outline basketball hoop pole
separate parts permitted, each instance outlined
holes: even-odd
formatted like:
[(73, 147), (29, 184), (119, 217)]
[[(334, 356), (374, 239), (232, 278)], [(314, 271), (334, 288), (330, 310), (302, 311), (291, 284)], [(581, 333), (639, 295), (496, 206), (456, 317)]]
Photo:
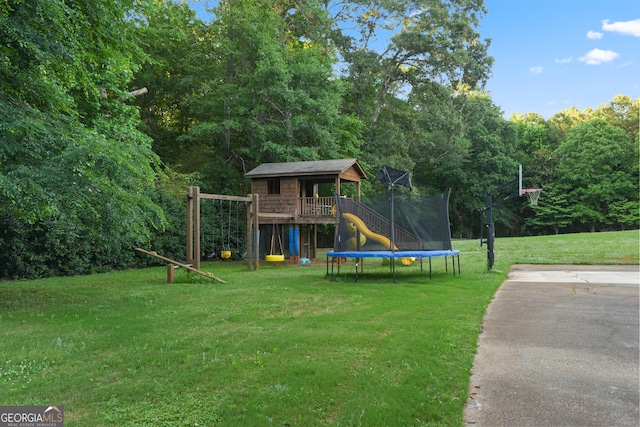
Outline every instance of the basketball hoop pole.
[[(492, 213), (492, 208), (515, 197), (519, 197), (522, 192), (522, 166), (519, 164), (519, 174), (517, 178), (501, 186), (487, 192), (486, 199), (486, 204), (484, 208), (486, 215), (486, 220), (485, 227), (487, 230), (487, 238), (486, 242), (487, 246), (487, 252), (488, 270), (490, 271), (494, 264), (495, 258), (494, 251), (495, 229)], [(493, 203), (493, 195), (498, 192), (516, 184), (518, 184), (518, 190), (515, 192)], [(481, 230), (481, 247), (483, 243), (483, 239), (482, 235), (484, 230)]]

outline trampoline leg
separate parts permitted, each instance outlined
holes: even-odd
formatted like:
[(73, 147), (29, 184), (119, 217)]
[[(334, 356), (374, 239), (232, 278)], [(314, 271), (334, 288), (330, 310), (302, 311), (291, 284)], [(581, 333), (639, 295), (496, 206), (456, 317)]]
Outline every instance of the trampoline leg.
[(393, 274), (393, 278), (394, 284), (397, 284), (396, 276), (395, 265), (395, 258), (391, 258)]
[(392, 275), (395, 284), (396, 283), (397, 283), (395, 275), (395, 267), (394, 258), (389, 258), (390, 264), (389, 263), (390, 268), (390, 272)]
[(455, 258), (455, 257), (456, 256), (452, 256), (452, 261), (453, 271), (453, 275), (456, 276)]
[(448, 256), (445, 255), (445, 272), (448, 272)]
[(458, 275), (460, 275), (460, 263), (459, 254), (457, 255), (458, 259)]
[(358, 281), (358, 267), (359, 263), (357, 257), (355, 260), (355, 279), (354, 283)]
[(429, 258), (429, 276), (431, 280), (432, 278), (432, 260), (430, 256)]

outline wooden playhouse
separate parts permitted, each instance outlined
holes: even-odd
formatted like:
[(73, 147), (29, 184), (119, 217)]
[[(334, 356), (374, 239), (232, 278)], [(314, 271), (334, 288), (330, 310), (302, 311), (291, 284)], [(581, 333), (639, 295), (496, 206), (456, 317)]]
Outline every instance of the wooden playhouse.
[(317, 227), (321, 224), (335, 224), (336, 205), (334, 195), (351, 194), (349, 195), (359, 201), (361, 180), (367, 179), (366, 174), (356, 158), (345, 159), (274, 163), (264, 163), (244, 175), (251, 180), (251, 193), (258, 195), (259, 203), (258, 221), (261, 236), (260, 253), (267, 255), (274, 251), (274, 242), (277, 242), (276, 252), (287, 256), (292, 263), (298, 263), (301, 257), (313, 260), (317, 254)]

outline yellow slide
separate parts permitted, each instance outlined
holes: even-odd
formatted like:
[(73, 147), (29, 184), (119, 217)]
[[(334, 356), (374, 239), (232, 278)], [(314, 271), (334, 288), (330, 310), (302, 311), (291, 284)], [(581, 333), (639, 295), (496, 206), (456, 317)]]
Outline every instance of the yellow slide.
[[(360, 218), (353, 214), (347, 213), (342, 213), (343, 218), (354, 225), (357, 230), (369, 239), (373, 240), (383, 245), (386, 250), (391, 250), (391, 241), (386, 237), (382, 235), (372, 232)], [(410, 265), (415, 259), (409, 258), (402, 258), (401, 260), (403, 265)], [(398, 250), (397, 246), (394, 245), (394, 250)]]
[[(375, 233), (368, 229), (368, 228), (360, 218), (353, 214), (347, 213), (343, 213), (342, 215), (344, 219), (351, 223), (364, 235), (368, 238), (373, 240), (383, 245), (386, 250), (391, 250), (391, 241), (386, 237), (382, 235)], [(394, 250), (398, 250), (398, 248), (394, 246)]]

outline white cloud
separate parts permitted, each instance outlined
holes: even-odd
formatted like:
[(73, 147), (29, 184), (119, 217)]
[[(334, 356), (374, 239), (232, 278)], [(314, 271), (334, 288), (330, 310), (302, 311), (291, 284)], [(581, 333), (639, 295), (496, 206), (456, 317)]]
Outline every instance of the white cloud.
[(543, 67), (541, 66), (530, 67), (529, 71), (534, 74), (539, 74), (543, 72)]
[(607, 50), (593, 49), (584, 56), (579, 58), (579, 61), (583, 62), (589, 65), (599, 65), (603, 63), (612, 61), (620, 55), (612, 50)]
[(589, 30), (587, 33), (587, 38), (595, 40), (601, 39), (603, 37), (603, 33)]
[(566, 58), (557, 59), (556, 58), (555, 63), (560, 64), (566, 64), (571, 62), (573, 58), (572, 57), (568, 57)]
[(609, 20), (602, 21), (602, 30), (607, 31), (616, 32), (627, 35), (631, 35), (635, 37), (640, 37), (640, 19), (630, 21), (622, 22), (617, 22), (609, 23)]

